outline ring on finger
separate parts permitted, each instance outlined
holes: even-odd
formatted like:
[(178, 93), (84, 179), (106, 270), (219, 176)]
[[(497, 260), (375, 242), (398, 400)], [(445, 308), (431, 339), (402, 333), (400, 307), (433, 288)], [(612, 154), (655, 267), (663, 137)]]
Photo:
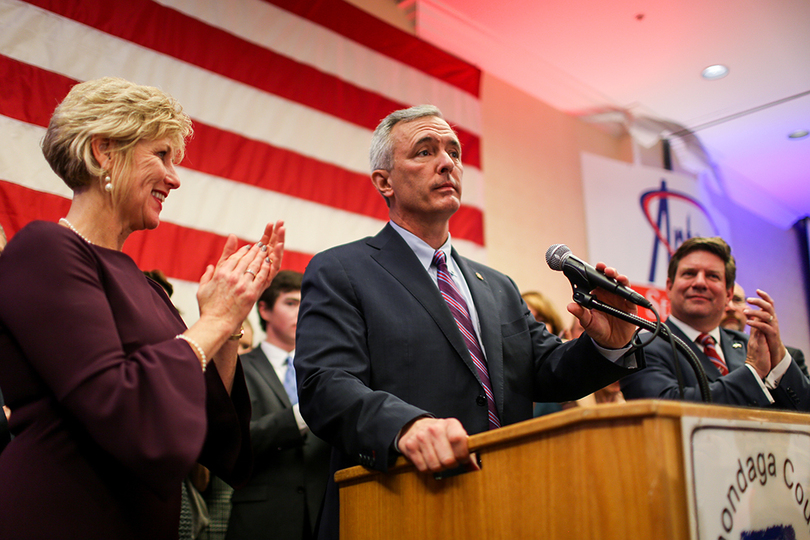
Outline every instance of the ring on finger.
[(248, 273), (252, 275), (253, 278), (257, 277), (256, 276), (256, 272), (249, 268), (245, 270), (245, 273), (248, 274)]
[(772, 314), (769, 319), (769, 322), (772, 322), (774, 318), (774, 317)]

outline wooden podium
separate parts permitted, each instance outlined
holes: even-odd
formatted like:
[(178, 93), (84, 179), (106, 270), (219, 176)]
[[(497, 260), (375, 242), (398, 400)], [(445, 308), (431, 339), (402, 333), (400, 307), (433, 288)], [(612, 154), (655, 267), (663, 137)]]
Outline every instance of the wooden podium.
[(336, 477), (340, 490), (341, 540), (445, 539), (449, 538), (522, 540), (526, 539), (625, 540), (630, 538), (680, 540), (691, 538), (681, 421), (687, 417), (714, 418), (749, 421), (807, 424), (809, 416), (802, 414), (667, 401), (642, 400), (622, 404), (572, 409), (470, 437), (470, 448), (479, 454), (482, 470), (438, 480), (430, 474), (419, 473), (403, 458), (386, 474), (357, 467), (338, 471)]

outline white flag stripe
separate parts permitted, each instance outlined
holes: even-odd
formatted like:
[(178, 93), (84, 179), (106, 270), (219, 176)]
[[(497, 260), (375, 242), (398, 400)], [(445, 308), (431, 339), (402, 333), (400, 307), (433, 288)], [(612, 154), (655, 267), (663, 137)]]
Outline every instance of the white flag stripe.
[[(295, 252), (312, 253), (365, 236), (376, 234), (385, 222), (379, 220), (347, 212), (244, 184), (237, 183), (180, 167), (181, 189), (171, 193), (164, 204), (161, 219), (179, 225), (222, 235), (233, 233), (242, 238), (253, 238), (270, 221), (284, 219), (288, 228), (287, 247)], [(46, 130), (0, 116), (0, 128), (14, 145), (0, 145), (0, 178), (34, 189), (71, 198), (73, 194), (52, 171), (40, 153), (30, 151), (37, 148)], [(23, 161), (17, 156), (26, 156)]]
[[(199, 319), (199, 310), (196, 295), (200, 283), (189, 281), (169, 277), (168, 280), (173, 287), (173, 293), (171, 297), (171, 301), (177, 308), (186, 325), (190, 327)], [(264, 334), (261, 328), (258, 315), (255, 308), (249, 312), (248, 318), (254, 331), (253, 344), (256, 345), (264, 339)]]
[[(0, 0), (0, 53), (20, 61), (82, 81), (112, 75), (163, 88), (180, 101), (187, 113), (199, 121), (362, 174), (368, 174), (367, 150), (371, 136), (371, 131), (175, 59), (16, 0)], [(463, 198), (466, 205), (484, 209), (483, 176), (477, 167), (465, 166)], [(58, 35), (61, 41), (76, 44), (70, 47), (46, 47), (42, 35)]]
[[(399, 102), (409, 104), (431, 103), (439, 106), (450, 121), (473, 134), (481, 135), (480, 104), (477, 98), (451, 85), (348, 39), (332, 31), (261, 0), (230, 0), (226, 3), (219, 0), (155, 0), (160, 3), (248, 41), (367, 89)], [(356, 60), (351, 63), (344, 62), (347, 55)], [(379, 77), (380, 73), (397, 74), (387, 77)]]
[[(171, 301), (179, 310), (180, 314), (187, 326), (190, 326), (199, 319), (199, 312), (196, 294), (199, 287), (199, 283), (172, 278), (167, 278), (173, 287), (173, 293), (171, 297)], [(254, 326), (254, 330), (260, 329)], [(258, 339), (258, 334), (254, 335)], [(152, 269), (143, 269), (147, 271)]]
[[(224, 234), (233, 233), (243, 238), (254, 238), (268, 222), (283, 219), (287, 226), (287, 245), (291, 250), (306, 253), (316, 253), (332, 246), (376, 233), (384, 224), (379, 220), (347, 212), (243, 184), (237, 184), (212, 176), (185, 169), (180, 172), (185, 193), (174, 194), (164, 205), (163, 218), (179, 225)], [(183, 198), (194, 203), (184, 205)], [(341, 223), (335, 228), (334, 223)]]
[[(383, 221), (224, 179), (180, 167), (181, 188), (176, 192), (172, 192), (165, 202), (161, 218), (175, 224), (224, 236), (233, 233), (242, 238), (254, 238), (267, 222), (284, 219), (287, 227), (287, 249), (303, 253), (315, 253), (334, 246), (375, 234), (385, 225)], [(0, 116), (0, 130), (9, 144), (0, 145), (0, 178), (29, 188), (70, 198), (73, 194), (52, 171), (40, 152), (36, 151), (45, 132), (42, 128)], [(472, 242), (457, 240), (456, 244), (470, 257), (482, 257), (486, 250)]]
[(0, 180), (4, 180), (24, 186), (33, 190), (68, 198), (72, 198), (72, 191), (51, 170), (40, 149), (40, 143), (45, 133), (45, 129), (0, 115), (0, 131), (3, 135), (3, 144), (0, 144)]
[[(113, 75), (162, 88), (178, 100), (192, 117), (207, 124), (360, 173), (368, 172), (368, 157), (357, 149), (368, 147), (371, 131), (181, 61), (16, 0), (0, 0), (0, 8), (6, 5), (17, 6), (13, 13), (1, 13), (12, 31), (0, 31), (0, 53), (26, 63), (82, 81)], [(62, 42), (75, 43), (75, 47), (44, 47), (42, 35), (59, 35)], [(313, 141), (329, 141), (329, 144), (312, 144)]]

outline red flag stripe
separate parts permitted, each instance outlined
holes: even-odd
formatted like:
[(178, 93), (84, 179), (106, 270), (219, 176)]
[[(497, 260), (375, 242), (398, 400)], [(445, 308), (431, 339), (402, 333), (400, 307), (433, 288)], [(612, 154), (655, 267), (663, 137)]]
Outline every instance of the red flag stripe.
[[(316, 68), (353, 84), (402, 103), (433, 103), (441, 107), (450, 119), (477, 134), (481, 133), (480, 103), (477, 95), (468, 94), (458, 87), (409, 64), (424, 65), (433, 61), (435, 57), (452, 58), (417, 39), (411, 34), (392, 27), (364, 13), (346, 26), (357, 35), (379, 35), (383, 43), (388, 36), (400, 36), (402, 49), (392, 50), (400, 59), (384, 54), (376, 45), (376, 38), (360, 43), (330, 28), (263, 0), (229, 0), (227, 9), (217, 0), (153, 0), (159, 3), (222, 30), (296, 61)], [(330, 13), (324, 19), (337, 25), (347, 23), (334, 18), (331, 13), (333, 9), (341, 9), (349, 4), (344, 0), (324, 0), (318, 3), (318, 11), (327, 9)], [(479, 70), (466, 62), (452, 59), (463, 70), (480, 75)], [(452, 73), (460, 71), (446, 65), (446, 72)]]
[[(129, 237), (124, 247), (124, 252), (130, 255), (142, 269), (158, 268), (174, 278), (194, 282), (198, 282), (208, 264), (214, 264), (219, 259), (227, 237), (162, 221), (157, 230), (134, 233)], [(70, 204), (70, 200), (54, 195), (40, 192), (12, 183), (0, 180), (0, 220), (10, 238), (25, 225), (34, 220), (56, 221), (67, 214)], [(303, 271), (311, 258), (309, 254), (285, 250), (282, 268)], [(240, 245), (248, 243), (246, 239), (240, 239)]]
[[(311, 67), (294, 61), (173, 10), (146, 0), (131, 0), (117, 4), (113, 11), (104, 0), (85, 0), (73, 3), (56, 0), (29, 0), (31, 4), (115, 36), (165, 54), (264, 91), (307, 106), (372, 130), (382, 118), (392, 111), (410, 105), (396, 102), (376, 93), (365, 90)], [(477, 136), (457, 126), (457, 132), (464, 150), (465, 162), (480, 168), (480, 141)]]
[[(216, 176), (233, 180), (381, 220), (387, 220), (387, 208), (374, 193), (367, 176), (285, 150), (195, 121), (195, 135), (189, 143), (184, 167)], [(0, 114), (46, 128), (53, 107), (76, 81), (0, 55), (0, 80), (26, 81), (31, 85), (22, 90), (23, 85), (9, 85), (13, 91), (0, 95)], [(480, 209), (470, 206), (463, 206), (451, 222), (451, 235), (483, 245), (483, 214)], [(288, 171), (283, 176), (275, 173), (281, 170)]]
[(425, 42), (415, 40), (412, 35), (393, 27), (383, 27), (369, 14), (346, 2), (324, 2), (320, 0), (264, 0), (269, 3), (311, 20), (348, 38), (444, 81), (478, 98), (480, 89), (480, 70), (448, 53)]
[[(69, 192), (52, 174), (36, 146), (54, 108), (76, 81), (114, 74), (164, 88), (179, 98), (195, 120), (196, 133), (183, 164), (184, 188), (163, 213), (164, 221), (157, 230), (132, 234), (124, 249), (143, 268), (161, 268), (172, 278), (188, 285), (180, 298), (189, 314), (193, 314), (193, 283), (218, 256), (228, 232), (249, 238), (265, 219), (286, 218), (290, 231), (284, 267), (302, 271), (313, 252), (376, 232), (388, 216), (383, 201), (369, 183), (364, 164), (370, 130), (391, 110), (420, 102), (438, 104), (458, 129), (464, 150), (467, 201), (451, 220), (451, 233), (465, 252), (483, 257), (483, 180), (480, 168), (480, 107), (478, 100), (480, 71), (340, 0), (238, 0), (221, 4), (213, 0), (129, 0), (111, 10), (99, 0), (6, 0), (0, 51), (0, 79), (7, 83), (0, 95), (0, 139), (5, 140), (0, 156), (0, 220), (11, 234), (33, 219), (56, 220), (67, 212)], [(84, 51), (99, 51), (90, 63)]]
[[(269, 220), (284, 219), (290, 231), (287, 248), (305, 253), (316, 253), (327, 248), (377, 233), (383, 225), (384, 221), (330, 207), (286, 195), (209, 175), (181, 167), (180, 175), (182, 186), (178, 194), (173, 194), (161, 213), (162, 220), (195, 229), (210, 231), (222, 235), (233, 233), (243, 238), (252, 238)], [(0, 131), (7, 140), (0, 147), (0, 178), (42, 192), (54, 194), (67, 199), (72, 198), (72, 193), (53, 173), (37, 149), (46, 129), (0, 115)], [(458, 246), (471, 256), (483, 253), (483, 246), (456, 236)], [(375, 191), (370, 189), (369, 197), (380, 197)]]

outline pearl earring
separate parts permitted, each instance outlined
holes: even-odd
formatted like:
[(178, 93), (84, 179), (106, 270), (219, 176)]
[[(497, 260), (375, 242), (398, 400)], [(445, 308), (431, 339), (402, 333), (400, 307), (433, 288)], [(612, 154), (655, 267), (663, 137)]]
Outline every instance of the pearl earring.
[(106, 192), (111, 193), (113, 188), (109, 174), (104, 177), (105, 184), (104, 188)]

